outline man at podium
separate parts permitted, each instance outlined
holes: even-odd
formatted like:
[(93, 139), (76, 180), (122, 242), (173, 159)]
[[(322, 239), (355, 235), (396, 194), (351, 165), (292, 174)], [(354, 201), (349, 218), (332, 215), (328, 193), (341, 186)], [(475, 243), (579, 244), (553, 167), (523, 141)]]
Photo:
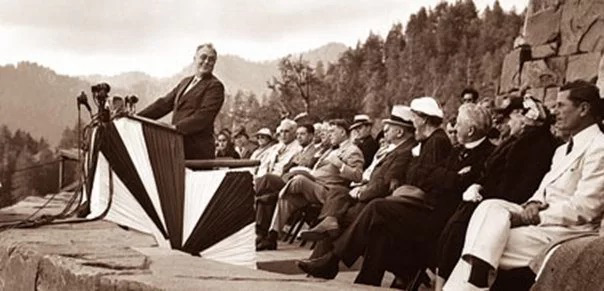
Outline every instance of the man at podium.
[(224, 101), (224, 85), (212, 73), (218, 54), (211, 43), (199, 45), (194, 56), (195, 74), (185, 78), (171, 91), (165, 96), (158, 99), (139, 113), (140, 116), (155, 119), (160, 118), (173, 111), (172, 123), (184, 136), (184, 145), (185, 159), (213, 159), (215, 154), (214, 134), (214, 121)]

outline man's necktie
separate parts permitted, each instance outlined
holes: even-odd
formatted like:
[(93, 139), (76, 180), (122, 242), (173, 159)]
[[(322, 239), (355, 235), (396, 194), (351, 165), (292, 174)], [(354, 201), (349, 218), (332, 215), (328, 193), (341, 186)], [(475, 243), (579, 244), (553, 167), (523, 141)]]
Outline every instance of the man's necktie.
[(573, 145), (573, 140), (574, 139), (570, 138), (567, 145), (566, 154), (567, 155), (572, 151)]
[(194, 77), (190, 83), (187, 88), (183, 93), (183, 95), (185, 94), (193, 88), (200, 80), (200, 78), (196, 77)]
[(174, 107), (176, 108), (178, 106), (179, 102), (183, 95), (184, 95), (197, 84), (200, 80), (201, 79), (197, 77), (193, 77), (193, 78), (187, 86), (185, 90), (179, 95), (177, 95), (174, 101)]

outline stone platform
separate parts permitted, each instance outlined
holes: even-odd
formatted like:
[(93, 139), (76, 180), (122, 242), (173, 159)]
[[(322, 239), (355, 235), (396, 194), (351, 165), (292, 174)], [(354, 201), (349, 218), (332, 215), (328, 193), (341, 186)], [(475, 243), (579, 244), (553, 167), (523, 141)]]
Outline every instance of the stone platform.
[[(306, 277), (294, 268), (294, 261), (308, 256), (311, 250), (293, 245), (282, 244), (279, 251), (258, 253), (259, 267), (269, 269), (274, 272), (252, 269), (231, 265), (193, 256), (177, 251), (158, 248), (152, 236), (126, 229), (106, 221), (94, 221), (84, 223), (48, 225), (35, 228), (14, 228), (0, 232), (0, 290), (20, 291), (39, 290), (88, 290), (247, 290), (340, 290), (344, 289), (369, 290), (377, 288), (352, 284), (356, 271), (345, 270), (334, 280), (328, 281)], [(0, 210), (0, 224), (23, 219), (41, 207), (47, 199), (30, 197), (14, 206)], [(54, 214), (60, 212), (71, 193), (61, 193), (38, 214)], [(391, 277), (385, 279), (384, 283), (392, 281)]]

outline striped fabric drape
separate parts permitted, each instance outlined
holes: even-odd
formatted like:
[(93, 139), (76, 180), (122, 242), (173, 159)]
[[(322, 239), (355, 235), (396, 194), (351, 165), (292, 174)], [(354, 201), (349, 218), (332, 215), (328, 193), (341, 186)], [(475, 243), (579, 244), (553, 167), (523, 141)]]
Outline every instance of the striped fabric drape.
[[(184, 153), (182, 136), (173, 130), (136, 118), (127, 117), (115, 120), (98, 128), (94, 136), (88, 168), (89, 179), (86, 190), (90, 198), (91, 217), (96, 217), (110, 207), (104, 219), (153, 235), (160, 246), (169, 247), (215, 260), (242, 265), (255, 266), (254, 199), (252, 176), (247, 170), (228, 170), (194, 171), (185, 168)], [(109, 198), (111, 185), (113, 189), (113, 197)]]

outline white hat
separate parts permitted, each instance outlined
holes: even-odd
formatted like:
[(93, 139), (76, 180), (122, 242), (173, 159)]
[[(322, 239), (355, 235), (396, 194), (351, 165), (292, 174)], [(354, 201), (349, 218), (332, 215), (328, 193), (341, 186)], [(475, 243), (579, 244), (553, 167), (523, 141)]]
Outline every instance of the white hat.
[(271, 139), (273, 138), (271, 130), (268, 128), (261, 128), (261, 129), (257, 131), (254, 135), (255, 136), (262, 135), (270, 137)]
[(441, 118), (445, 117), (443, 111), (436, 100), (432, 97), (420, 97), (412, 100), (410, 106), (411, 110), (430, 116)]
[(384, 124), (392, 124), (409, 127), (413, 127), (412, 118), (412, 112), (410, 107), (402, 105), (394, 105), (392, 109), (390, 118), (382, 120)]
[(369, 124), (373, 124), (373, 123), (368, 115), (364, 114), (359, 114), (354, 116), (353, 123), (350, 127), (349, 129), (351, 130), (362, 125)]

